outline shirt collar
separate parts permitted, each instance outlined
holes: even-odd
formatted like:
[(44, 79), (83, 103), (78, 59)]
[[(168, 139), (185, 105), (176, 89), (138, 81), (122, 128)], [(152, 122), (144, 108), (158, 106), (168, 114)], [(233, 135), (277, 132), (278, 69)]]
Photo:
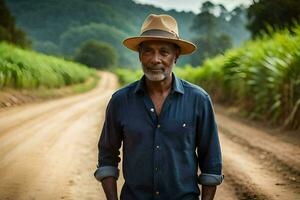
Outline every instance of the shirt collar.
[[(184, 88), (181, 80), (173, 73), (172, 74), (172, 81), (173, 79), (172, 84), (171, 93), (178, 92), (176, 93), (184, 94)], [(134, 92), (137, 93), (142, 92), (146, 92), (145, 81), (145, 75), (143, 75), (141, 79), (138, 82), (135, 88)]]

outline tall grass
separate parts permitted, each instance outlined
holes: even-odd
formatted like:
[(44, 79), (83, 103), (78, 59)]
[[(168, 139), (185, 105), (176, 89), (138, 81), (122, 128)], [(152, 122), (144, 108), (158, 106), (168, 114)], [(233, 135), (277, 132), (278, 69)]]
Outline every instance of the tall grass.
[(92, 76), (96, 76), (96, 70), (90, 69), (83, 65), (69, 61), (66, 61), (62, 59), (50, 56), (43, 55), (32, 51), (21, 49), (9, 44), (5, 43), (0, 43), (0, 89), (5, 88), (3, 87), (22, 89), (31, 89), (43, 87), (46, 88), (59, 88), (64, 86), (71, 85), (77, 83), (81, 83), (85, 81)]
[(221, 102), (236, 105), (250, 117), (254, 119), (262, 120), (271, 124), (278, 124), (291, 129), (300, 129), (300, 25), (293, 29), (293, 34), (286, 30), (279, 32), (274, 32), (272, 36), (266, 36), (246, 43), (241, 48), (229, 50), (223, 55), (206, 61), (200, 69), (195, 67), (195, 73), (198, 73), (197, 79), (189, 79), (188, 75), (186, 79), (201, 85)]
[(119, 81), (121, 85), (125, 85), (135, 81), (141, 78), (143, 73), (141, 69), (139, 70), (140, 69), (135, 70), (131, 70), (123, 68), (117, 68), (119, 69), (115, 69), (114, 72), (118, 77)]

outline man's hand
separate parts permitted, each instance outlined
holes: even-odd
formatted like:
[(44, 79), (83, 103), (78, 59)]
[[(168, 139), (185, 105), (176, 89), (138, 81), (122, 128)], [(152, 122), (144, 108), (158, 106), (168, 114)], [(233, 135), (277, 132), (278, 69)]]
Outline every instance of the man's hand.
[(215, 195), (216, 190), (216, 186), (208, 186), (202, 185), (202, 195), (201, 200), (213, 200)]
[(117, 188), (116, 179), (113, 177), (107, 177), (105, 178), (101, 181), (103, 189), (105, 193), (107, 200), (118, 200), (117, 193)]

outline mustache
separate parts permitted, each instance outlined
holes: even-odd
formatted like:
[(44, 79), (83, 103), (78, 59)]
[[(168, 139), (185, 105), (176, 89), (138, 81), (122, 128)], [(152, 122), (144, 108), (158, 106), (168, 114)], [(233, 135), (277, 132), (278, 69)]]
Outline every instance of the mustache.
[(147, 70), (160, 70), (165, 71), (164, 66), (163, 65), (149, 64), (144, 66)]

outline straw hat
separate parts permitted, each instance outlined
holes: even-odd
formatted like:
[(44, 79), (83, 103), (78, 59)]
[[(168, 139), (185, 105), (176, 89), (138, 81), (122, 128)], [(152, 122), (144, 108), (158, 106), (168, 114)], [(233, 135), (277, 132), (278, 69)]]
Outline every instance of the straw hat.
[(185, 55), (185, 54), (189, 54), (196, 50), (196, 46), (192, 43), (188, 41), (179, 38), (177, 22), (174, 18), (168, 15), (160, 15), (150, 14), (145, 20), (141, 28), (141, 35), (136, 37), (131, 37), (124, 40), (123, 43), (126, 47), (134, 51), (138, 51), (139, 45), (142, 42), (152, 40), (160, 40), (169, 42), (177, 44), (180, 48), (181, 51), (180, 54)]

